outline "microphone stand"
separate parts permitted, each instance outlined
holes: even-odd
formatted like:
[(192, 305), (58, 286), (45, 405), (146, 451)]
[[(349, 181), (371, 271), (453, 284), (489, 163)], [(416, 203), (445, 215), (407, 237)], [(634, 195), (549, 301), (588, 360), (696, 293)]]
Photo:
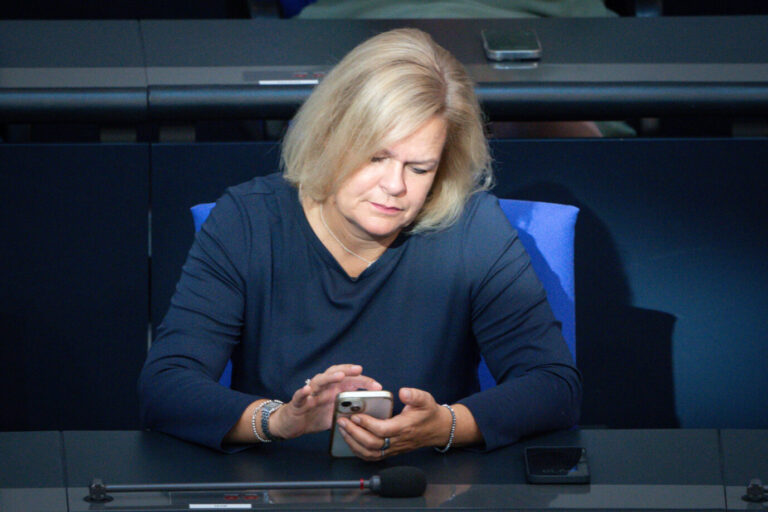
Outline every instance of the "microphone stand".
[(186, 492), (209, 491), (257, 491), (283, 489), (358, 489), (362, 490), (369, 489), (375, 492), (380, 488), (380, 476), (374, 475), (368, 480), (363, 479), (355, 480), (329, 481), (297, 482), (247, 482), (213, 483), (150, 484), (125, 484), (107, 485), (99, 478), (94, 478), (89, 486), (89, 494), (84, 498), (86, 502), (103, 503), (114, 500), (108, 493), (131, 492)]

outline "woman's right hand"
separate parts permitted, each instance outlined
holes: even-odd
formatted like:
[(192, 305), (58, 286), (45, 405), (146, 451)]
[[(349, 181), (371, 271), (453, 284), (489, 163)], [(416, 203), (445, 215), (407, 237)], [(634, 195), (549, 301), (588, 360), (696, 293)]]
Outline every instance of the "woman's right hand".
[(278, 409), (270, 416), (269, 429), (272, 434), (284, 439), (295, 438), (305, 434), (327, 430), (331, 428), (335, 397), (340, 392), (360, 389), (373, 390), (381, 390), (382, 386), (375, 380), (362, 374), (363, 369), (361, 365), (347, 364), (330, 366), (326, 371), (311, 378), (306, 385), (296, 391), (290, 401)]

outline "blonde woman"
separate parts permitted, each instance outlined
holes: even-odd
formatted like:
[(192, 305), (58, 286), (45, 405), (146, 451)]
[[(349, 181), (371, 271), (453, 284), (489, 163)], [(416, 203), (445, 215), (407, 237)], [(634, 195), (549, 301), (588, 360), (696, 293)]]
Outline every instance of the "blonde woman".
[[(359, 388), (395, 391), (399, 402), (391, 419), (379, 420), (361, 413), (340, 424), (344, 438), (356, 456), (370, 461), (429, 446), (444, 451), (461, 445), (492, 449), (538, 431), (568, 428), (577, 420), (581, 397), (581, 380), (523, 247), (488, 189), (493, 181), (481, 113), (471, 82), (463, 66), (422, 31), (401, 29), (377, 35), (352, 50), (323, 80), (297, 114), (283, 142), (283, 171), (229, 189), (217, 204), (194, 242), (169, 310), (145, 364), (139, 383), (143, 425), (219, 449), (234, 450), (257, 443), (300, 438), (327, 450), (328, 434), (312, 435), (329, 430), (336, 393)], [(480, 392), (476, 370), (482, 353), (499, 385)], [(232, 390), (216, 381), (230, 358), (234, 365)]]

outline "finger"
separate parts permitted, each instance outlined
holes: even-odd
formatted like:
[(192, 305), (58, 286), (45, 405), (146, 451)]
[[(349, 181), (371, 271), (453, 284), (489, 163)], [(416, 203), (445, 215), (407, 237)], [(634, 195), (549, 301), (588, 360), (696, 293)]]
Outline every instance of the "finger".
[(384, 437), (376, 435), (346, 418), (339, 420), (340, 425), (349, 436), (354, 439), (359, 446), (370, 452), (380, 451), (384, 443)]
[(313, 380), (311, 386), (312, 394), (320, 398), (317, 398), (324, 403), (335, 400), (338, 393), (345, 391), (351, 391), (360, 389), (376, 391), (382, 389), (382, 385), (373, 379), (367, 376), (345, 377), (340, 377), (342, 373), (338, 372), (336, 374), (319, 376)]
[(392, 437), (401, 434), (408, 422), (403, 420), (400, 415), (387, 419), (381, 419), (365, 414), (355, 414), (349, 418), (354, 425), (368, 432), (381, 439), (388, 437)]
[(384, 440), (376, 437), (377, 441), (369, 441), (364, 442), (355, 436), (360, 434), (359, 429), (355, 434), (348, 432), (348, 428), (354, 429), (356, 426), (347, 421), (345, 427), (340, 428), (340, 432), (345, 441), (355, 455), (363, 459), (372, 461), (384, 458), (387, 454), (381, 450)]
[(378, 460), (381, 456), (380, 451), (378, 454), (369, 450), (362, 446), (344, 430), (340, 429), (341, 436), (348, 445), (353, 454), (358, 457), (362, 459), (371, 461)]
[(310, 385), (315, 392), (330, 385), (340, 382), (348, 376), (343, 370), (336, 370), (332, 371), (328, 370), (325, 372), (317, 375), (310, 380)]
[(311, 379), (306, 380), (306, 386), (309, 388), (311, 395), (315, 396), (319, 395), (328, 389), (342, 381), (345, 377), (343, 372), (336, 372), (328, 374), (329, 373), (318, 374)]
[(362, 389), (377, 391), (383, 389), (382, 385), (373, 378), (361, 375), (362, 376), (348, 377), (342, 380), (339, 384), (342, 391), (348, 391)]
[(362, 374), (362, 366), (353, 364), (341, 364), (331, 366), (323, 372), (315, 375), (310, 379), (305, 380), (305, 384), (310, 386), (315, 390), (328, 384), (328, 382), (338, 381), (346, 376), (354, 376)]
[(294, 392), (294, 393), (290, 402), (294, 407), (300, 408), (306, 405), (307, 401), (312, 395), (312, 391), (310, 385), (306, 385)]
[(340, 371), (347, 375), (351, 376), (358, 375), (362, 374), (363, 369), (361, 365), (355, 364), (340, 364), (331, 366), (322, 373), (334, 373)]

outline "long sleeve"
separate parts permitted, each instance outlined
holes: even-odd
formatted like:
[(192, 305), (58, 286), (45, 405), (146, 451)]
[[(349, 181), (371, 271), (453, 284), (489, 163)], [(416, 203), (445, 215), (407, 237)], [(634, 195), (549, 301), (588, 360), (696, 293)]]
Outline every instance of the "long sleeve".
[(203, 228), (197, 235), (184, 267), (167, 315), (158, 329), (158, 336), (152, 346), (139, 379), (141, 420), (144, 427), (160, 430), (181, 438), (220, 449), (222, 438), (238, 420), (244, 410), (256, 397), (226, 388), (217, 382), (234, 348), (239, 342), (242, 331), (249, 237), (244, 225), (244, 215), (232, 196), (226, 195), (220, 199)]
[[(465, 269), (471, 281), (472, 329), (482, 353), (498, 384), (494, 387), (461, 400), (472, 412), (484, 437), (486, 449), (493, 449), (534, 433), (571, 427), (578, 419), (581, 402), (581, 379), (546, 299), (546, 294), (531, 266), (530, 260), (514, 230), (494, 199), (490, 197), (479, 204), (474, 214), (482, 219), (481, 228), (466, 231)], [(467, 226), (478, 225), (470, 221)]]

